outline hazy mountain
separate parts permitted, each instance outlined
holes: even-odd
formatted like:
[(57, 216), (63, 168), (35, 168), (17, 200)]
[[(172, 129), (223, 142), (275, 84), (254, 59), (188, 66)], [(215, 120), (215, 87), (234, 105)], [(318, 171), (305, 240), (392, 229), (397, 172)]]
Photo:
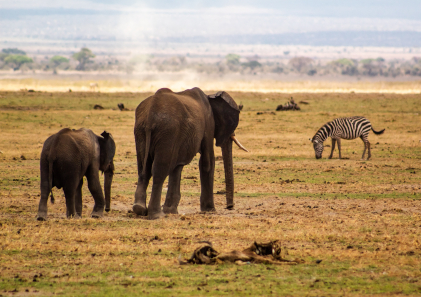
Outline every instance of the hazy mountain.
[(421, 32), (393, 31), (344, 31), (340, 32), (336, 31), (328, 31), (326, 32), (288, 33), (280, 34), (244, 35), (216, 36), (201, 36), (177, 38), (176, 37), (164, 39), (165, 41), (179, 43), (209, 43), (232, 44), (257, 44), (280, 45), (297, 45), (320, 46), (348, 46), (361, 47), (365, 46), (378, 47), (421, 47)]

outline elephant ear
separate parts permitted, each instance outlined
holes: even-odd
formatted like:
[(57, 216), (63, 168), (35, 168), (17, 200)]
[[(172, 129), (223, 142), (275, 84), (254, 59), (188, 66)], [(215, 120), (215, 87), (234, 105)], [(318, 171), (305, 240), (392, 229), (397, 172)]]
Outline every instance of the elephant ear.
[(215, 132), (214, 137), (216, 140), (216, 146), (221, 146), (224, 142), (229, 140), (231, 135), (233, 134), (238, 124), (239, 120), (239, 115), (240, 111), (236, 103), (230, 95), (224, 91), (220, 91), (215, 94), (207, 96), (212, 109), (215, 123)]
[(105, 171), (109, 170), (114, 171), (114, 167), (113, 160), (115, 154), (116, 148), (114, 140), (111, 134), (106, 131), (105, 131), (101, 134), (102, 138), (98, 136), (98, 138), (100, 145), (100, 155), (101, 153), (100, 160), (101, 164), (100, 165), (100, 170), (104, 172)]

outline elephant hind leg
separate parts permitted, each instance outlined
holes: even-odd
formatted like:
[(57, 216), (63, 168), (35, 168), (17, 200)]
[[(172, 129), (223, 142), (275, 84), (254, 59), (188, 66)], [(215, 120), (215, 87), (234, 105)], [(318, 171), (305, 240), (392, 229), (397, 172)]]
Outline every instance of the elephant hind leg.
[(153, 179), (153, 183), (151, 197), (148, 207), (148, 219), (152, 220), (154, 219), (158, 219), (164, 216), (165, 215), (163, 211), (161, 209), (161, 197), (163, 184), (165, 180), (165, 176), (164, 178), (158, 177), (159, 178), (154, 177)]
[(168, 190), (163, 208), (164, 213), (169, 214), (178, 214), (178, 208), (179, 202), (181, 198), (180, 187), (180, 183), (182, 170), (184, 166), (180, 165), (181, 166), (177, 166), (169, 176), (169, 181)]
[(144, 173), (143, 175), (143, 167), (139, 166), (138, 169), (138, 181), (136, 190), (135, 195), (135, 200), (133, 206), (133, 212), (137, 214), (138, 215), (145, 216), (149, 213), (146, 207), (146, 203), (147, 193), (146, 193), (148, 185), (152, 175), (151, 172), (152, 162), (149, 158), (146, 165), (145, 175)]
[(75, 203), (75, 199), (77, 188), (78, 183), (77, 181), (73, 181), (71, 182), (67, 182), (63, 187), (66, 203), (66, 214), (67, 218), (76, 218), (78, 217), (76, 213)]
[(148, 219), (159, 219), (165, 215), (161, 208), (161, 199), (163, 183), (170, 172), (171, 156), (169, 155), (155, 155), (155, 157), (152, 168), (153, 183), (152, 188), (151, 196), (148, 207)]
[(40, 199), (38, 212), (37, 216), (37, 220), (39, 221), (43, 221), (47, 220), (48, 199), (49, 193), (51, 192), (51, 188), (50, 190), (48, 180), (47, 181), (42, 179), (41, 182), (41, 197)]
[(83, 177), (80, 181), (78, 186), (76, 190), (75, 197), (75, 206), (76, 214), (78, 217), (82, 217), (82, 195)]
[(41, 194), (38, 211), (37, 218), (38, 221), (43, 221), (47, 220), (48, 198), (49, 195), (52, 189), (50, 188), (49, 179), (49, 174), (48, 167), (49, 165), (45, 158), (42, 155), (41, 160), (41, 181), (40, 186)]

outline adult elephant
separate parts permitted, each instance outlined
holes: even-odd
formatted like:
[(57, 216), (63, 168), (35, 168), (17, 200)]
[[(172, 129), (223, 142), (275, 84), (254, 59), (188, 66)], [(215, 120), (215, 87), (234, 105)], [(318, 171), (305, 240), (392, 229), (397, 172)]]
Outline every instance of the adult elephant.
[[(201, 185), (201, 192), (200, 201), (201, 211), (214, 211), (213, 187), (215, 162), (214, 151), (214, 137), (216, 141), (216, 146), (221, 146), (225, 173), (227, 209), (233, 208), (234, 180), (233, 174), (232, 145), (232, 140), (241, 148), (247, 151), (235, 138), (234, 132), (238, 124), (240, 111), (236, 103), (228, 93), (220, 92), (209, 96), (197, 87), (177, 93), (165, 88), (159, 90), (152, 96), (140, 103), (136, 109), (134, 131), (136, 146), (138, 169), (138, 181), (133, 209), (136, 214), (146, 216), (150, 219), (156, 219), (162, 217), (166, 213), (177, 214), (180, 197), (180, 182), (183, 166), (188, 165), (197, 153), (201, 154), (199, 165)], [(161, 197), (163, 182), (169, 174), (168, 190), (164, 205), (161, 211)], [(152, 175), (153, 179), (152, 192), (148, 207), (146, 207), (146, 190)]]
[[(99, 136), (95, 135), (91, 130), (84, 128), (77, 130), (66, 128), (48, 138), (45, 142), (42, 150), (40, 162), (41, 180), (41, 195), (37, 219), (42, 221), (47, 219), (47, 207), (48, 197), (51, 192), (51, 200), (54, 204), (54, 198), (52, 192), (52, 187), (63, 188), (66, 201), (67, 217), (81, 218), (82, 214), (82, 194), (83, 176), (86, 176), (88, 183), (88, 187), (94, 199), (95, 203), (91, 216), (97, 218), (102, 217), (105, 204), (105, 211), (110, 211), (110, 205), (111, 187), (114, 171), (113, 156), (114, 158), (116, 147), (112, 135), (105, 131)], [(104, 173), (104, 180), (105, 202), (99, 178), (99, 169)]]

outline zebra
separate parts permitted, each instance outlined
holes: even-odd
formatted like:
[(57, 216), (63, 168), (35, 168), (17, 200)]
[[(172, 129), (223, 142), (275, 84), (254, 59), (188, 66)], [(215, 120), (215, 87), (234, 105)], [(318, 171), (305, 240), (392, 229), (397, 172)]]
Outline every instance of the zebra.
[(332, 140), (332, 144), (331, 153), (328, 159), (331, 159), (335, 148), (335, 144), (337, 141), (339, 152), (339, 159), (341, 159), (341, 145), (340, 138), (350, 140), (360, 137), (364, 143), (364, 150), (362, 156), (362, 160), (368, 147), (368, 153), (367, 160), (369, 160), (371, 156), (370, 142), (368, 140), (369, 131), (371, 130), (378, 135), (382, 134), (386, 130), (384, 129), (378, 132), (373, 129), (369, 120), (364, 117), (358, 116), (343, 118), (339, 118), (327, 123), (318, 130), (311, 140), (317, 160), (322, 157), (323, 147), (323, 142), (330, 136)]

